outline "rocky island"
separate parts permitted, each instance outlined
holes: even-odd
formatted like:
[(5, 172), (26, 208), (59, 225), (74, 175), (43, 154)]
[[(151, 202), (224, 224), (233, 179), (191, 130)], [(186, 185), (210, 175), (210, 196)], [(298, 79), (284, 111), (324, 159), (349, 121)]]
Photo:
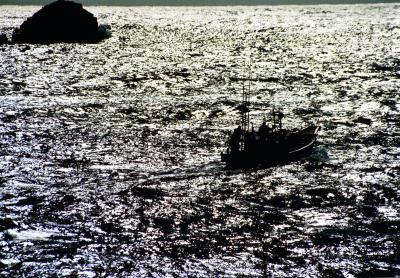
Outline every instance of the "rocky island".
[(12, 42), (17, 43), (24, 43), (43, 44), (64, 42), (71, 43), (96, 43), (110, 36), (108, 29), (103, 26), (98, 25), (97, 19), (94, 15), (83, 8), (82, 4), (64, 0), (59, 0), (45, 6), (28, 19), (18, 28), (14, 30), (12, 37)]

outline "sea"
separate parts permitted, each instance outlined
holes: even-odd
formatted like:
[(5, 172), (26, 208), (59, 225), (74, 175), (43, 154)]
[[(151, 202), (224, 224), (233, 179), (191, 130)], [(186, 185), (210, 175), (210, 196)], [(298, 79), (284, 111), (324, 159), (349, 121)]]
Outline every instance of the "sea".
[[(10, 44), (0, 45), (0, 277), (354, 277), (379, 276), (392, 277), (400, 274), (400, 7), (396, 4), (360, 5), (270, 6), (172, 7), (84, 7), (97, 17), (99, 23), (110, 26), (112, 37), (97, 44), (54, 44), (44, 45)], [(317, 125), (322, 128), (311, 156), (288, 164), (265, 168), (228, 170), (220, 159), (220, 153), (226, 151), (229, 133), (240, 123), (237, 107), (241, 104), (243, 87), (250, 92), (252, 126), (256, 128), (265, 120), (269, 120), (273, 108), (284, 112), (283, 125), (289, 129)], [(0, 6), (0, 32), (10, 38), (13, 30), (41, 7), (37, 6)]]

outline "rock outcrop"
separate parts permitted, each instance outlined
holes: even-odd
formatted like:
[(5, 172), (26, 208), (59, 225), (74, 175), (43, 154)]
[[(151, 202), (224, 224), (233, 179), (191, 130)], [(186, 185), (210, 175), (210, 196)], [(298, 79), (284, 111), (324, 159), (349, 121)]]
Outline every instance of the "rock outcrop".
[(26, 20), (20, 27), (13, 32), (12, 41), (15, 43), (33, 43), (42, 44), (63, 42), (76, 43), (96, 43), (109, 36), (109, 31), (102, 26), (99, 27), (96, 17), (91, 13), (82, 8), (82, 4), (64, 0), (59, 0), (45, 6), (31, 17)]

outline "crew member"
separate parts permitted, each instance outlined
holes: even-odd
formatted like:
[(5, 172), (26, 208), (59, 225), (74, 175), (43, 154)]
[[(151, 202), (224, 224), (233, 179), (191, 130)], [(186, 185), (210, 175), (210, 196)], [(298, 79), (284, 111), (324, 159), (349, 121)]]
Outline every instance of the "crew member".
[(242, 134), (242, 130), (240, 126), (238, 126), (234, 131), (230, 139), (230, 142), (229, 142), (231, 150), (234, 153), (239, 151), (240, 145), (240, 138)]

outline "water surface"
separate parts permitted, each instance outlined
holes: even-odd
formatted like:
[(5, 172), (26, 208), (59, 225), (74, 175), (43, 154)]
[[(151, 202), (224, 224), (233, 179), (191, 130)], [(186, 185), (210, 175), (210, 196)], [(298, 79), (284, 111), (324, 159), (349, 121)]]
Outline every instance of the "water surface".
[[(400, 154), (399, 90), (400, 86), (400, 5), (390, 5), (158, 8), (89, 7), (101, 23), (111, 25), (113, 36), (100, 44), (0, 45), (0, 251), (0, 277), (98, 276), (149, 277), (153, 276), (238, 277), (392, 276), (400, 273), (400, 190), (399, 186)], [(253, 106), (252, 121), (256, 127), (274, 106), (285, 112), (284, 125), (290, 128), (317, 124), (323, 127), (315, 151), (310, 158), (284, 166), (244, 171), (226, 171), (218, 156), (226, 147), (227, 132), (238, 124), (237, 106), (241, 103), (242, 78), (250, 79)], [(9, 34), (39, 7), (3, 6), (0, 10), (0, 32)]]

